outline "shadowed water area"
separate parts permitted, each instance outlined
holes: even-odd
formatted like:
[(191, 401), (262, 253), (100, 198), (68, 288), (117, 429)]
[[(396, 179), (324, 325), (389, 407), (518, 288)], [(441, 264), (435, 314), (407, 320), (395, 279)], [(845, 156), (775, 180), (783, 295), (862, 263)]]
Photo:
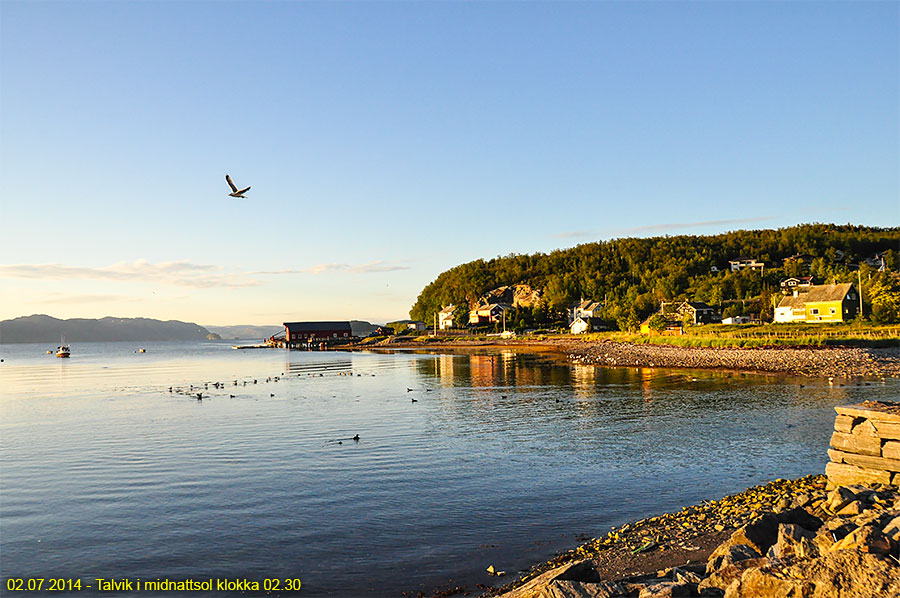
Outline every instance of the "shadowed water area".
[(616, 525), (736, 491), (775, 478), (823, 472), (835, 405), (898, 396), (897, 380), (836, 385), (804, 379), (731, 373), (571, 365), (555, 355), (512, 352), (459, 354), (236, 351), (221, 343), (164, 343), (140, 346), (129, 343), (73, 343), (71, 360), (57, 359), (38, 345), (0, 345), (0, 476), (0, 546), (4, 584), (9, 577), (78, 577), (88, 586), (96, 579), (301, 579), (305, 596), (392, 596), (460, 584), (497, 583), (483, 571), (489, 565), (512, 572)]

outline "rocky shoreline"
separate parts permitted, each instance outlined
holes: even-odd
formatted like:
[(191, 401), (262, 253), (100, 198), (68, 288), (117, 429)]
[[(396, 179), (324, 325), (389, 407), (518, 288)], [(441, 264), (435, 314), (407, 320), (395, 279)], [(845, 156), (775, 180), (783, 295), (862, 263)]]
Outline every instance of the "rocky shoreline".
[(878, 348), (844, 347), (809, 348), (727, 348), (681, 347), (662, 345), (639, 345), (605, 341), (568, 353), (571, 360), (581, 363), (611, 366), (629, 366), (741, 370), (836, 378), (873, 377), (900, 377), (900, 347)]
[(874, 487), (850, 486), (826, 490), (826, 480), (822, 475), (789, 480), (777, 480), (716, 501), (706, 502), (671, 513), (627, 524), (538, 566), (507, 585), (491, 589), (482, 595), (506, 598), (662, 598), (684, 596), (743, 598), (769, 596), (822, 598), (900, 596), (900, 490), (883, 484)]
[(426, 350), (471, 349), (484, 350), (512, 348), (555, 351), (563, 353), (572, 361), (577, 363), (615, 367), (648, 367), (713, 369), (790, 374), (810, 377), (843, 378), (877, 378), (900, 377), (900, 347), (821, 347), (735, 348), (686, 347), (668, 345), (638, 344), (607, 340), (591, 342), (570, 337), (533, 339), (516, 339), (484, 341), (464, 340), (441, 340), (427, 343), (405, 340), (401, 336), (367, 348), (412, 348)]

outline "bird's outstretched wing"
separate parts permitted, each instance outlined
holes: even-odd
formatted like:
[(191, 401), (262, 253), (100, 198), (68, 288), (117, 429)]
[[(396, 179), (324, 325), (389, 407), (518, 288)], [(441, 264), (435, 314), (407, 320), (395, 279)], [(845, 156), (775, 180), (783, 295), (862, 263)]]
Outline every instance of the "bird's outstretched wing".
[(248, 187), (237, 192), (239, 195), (243, 195), (245, 192), (249, 191), (251, 187), (248, 186)]
[(227, 173), (225, 176), (226, 180), (233, 192), (238, 192), (238, 188), (237, 187), (234, 183), (231, 178)]

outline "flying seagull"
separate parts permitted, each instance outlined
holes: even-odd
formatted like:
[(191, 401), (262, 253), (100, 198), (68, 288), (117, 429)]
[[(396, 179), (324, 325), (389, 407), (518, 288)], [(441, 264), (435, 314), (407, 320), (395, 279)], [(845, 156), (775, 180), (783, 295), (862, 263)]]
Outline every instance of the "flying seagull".
[(226, 173), (225, 178), (232, 191), (229, 195), (230, 196), (238, 198), (246, 198), (243, 194), (248, 191), (252, 188), (248, 186), (247, 188), (239, 190), (232, 180), (230, 176)]

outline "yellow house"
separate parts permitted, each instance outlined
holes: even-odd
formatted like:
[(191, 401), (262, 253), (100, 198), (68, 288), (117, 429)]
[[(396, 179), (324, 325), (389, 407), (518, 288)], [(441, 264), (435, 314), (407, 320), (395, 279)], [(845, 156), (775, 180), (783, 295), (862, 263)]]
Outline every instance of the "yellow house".
[(784, 297), (775, 309), (774, 322), (802, 322), (807, 323), (824, 322), (840, 322), (850, 320), (857, 316), (859, 305), (859, 296), (851, 282), (833, 285), (815, 285), (810, 287), (804, 293), (794, 289), (793, 294)]
[(678, 321), (669, 320), (664, 328), (658, 332), (651, 329), (649, 322), (650, 322), (650, 318), (646, 318), (640, 325), (640, 333), (644, 335), (678, 336), (685, 334), (682, 322)]

